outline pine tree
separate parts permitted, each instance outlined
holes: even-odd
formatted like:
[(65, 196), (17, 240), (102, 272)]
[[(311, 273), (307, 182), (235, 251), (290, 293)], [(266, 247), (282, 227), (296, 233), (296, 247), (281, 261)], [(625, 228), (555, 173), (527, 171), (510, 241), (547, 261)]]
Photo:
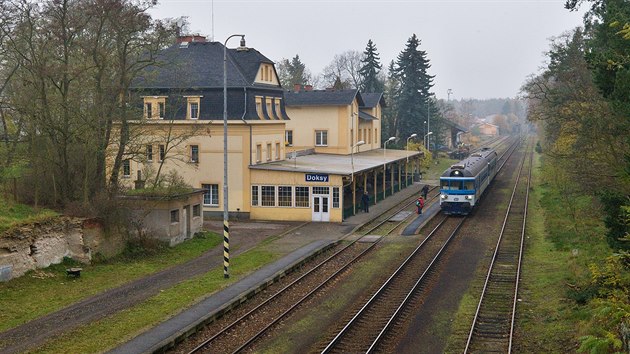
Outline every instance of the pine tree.
[(364, 65), (358, 70), (361, 78), (361, 85), (360, 90), (363, 92), (383, 92), (384, 88), (384, 83), (377, 77), (382, 67), (376, 47), (370, 38), (367, 44), (366, 50), (364, 52), (364, 58), (360, 61)]
[(438, 112), (430, 96), (434, 77), (427, 72), (430, 67), (426, 52), (418, 49), (420, 42), (414, 33), (408, 41), (405, 49), (398, 55), (395, 69), (395, 73), (400, 82), (400, 89), (396, 97), (397, 111), (396, 128), (397, 136), (402, 137), (409, 136), (414, 133), (421, 133), (425, 136), (428, 132), (426, 123), (429, 118), (432, 125), (437, 122)]
[(385, 140), (392, 136), (396, 135), (397, 100), (395, 99), (398, 95), (400, 88), (400, 82), (395, 72), (395, 62), (392, 60), (389, 65), (388, 70), (388, 75), (384, 87), (384, 93), (386, 105), (383, 109), (382, 114), (381, 141)]
[(282, 59), (278, 64), (276, 68), (282, 88), (283, 87), (286, 89), (293, 89), (293, 85), (296, 84), (304, 85), (308, 83), (311, 79), (310, 74), (304, 63), (302, 63), (300, 59), (298, 54), (290, 60), (286, 59)]

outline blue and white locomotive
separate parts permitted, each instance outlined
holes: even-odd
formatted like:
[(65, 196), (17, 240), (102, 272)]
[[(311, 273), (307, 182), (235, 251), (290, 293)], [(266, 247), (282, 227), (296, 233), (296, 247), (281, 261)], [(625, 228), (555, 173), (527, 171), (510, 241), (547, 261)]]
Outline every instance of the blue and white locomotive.
[(495, 176), (497, 171), (497, 162), (498, 158), (495, 150), (488, 148), (483, 148), (481, 151), (473, 153), (467, 158), (452, 166), (444, 172), (440, 178), (440, 206), (442, 211), (446, 214), (466, 215), (470, 213), (489, 184)]

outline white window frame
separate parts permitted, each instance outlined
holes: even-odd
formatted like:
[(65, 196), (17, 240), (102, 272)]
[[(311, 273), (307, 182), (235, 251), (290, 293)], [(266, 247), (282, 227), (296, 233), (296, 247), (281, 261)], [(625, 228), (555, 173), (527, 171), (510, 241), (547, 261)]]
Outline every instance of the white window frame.
[(285, 142), (287, 146), (293, 146), (293, 130), (285, 130)]
[(190, 145), (190, 162), (195, 163), (199, 163), (199, 145), (195, 145), (197, 144), (193, 145)]
[(122, 174), (124, 178), (130, 178), (131, 176), (131, 160), (129, 159), (124, 159), (122, 163)]
[[(203, 205), (206, 206), (211, 206), (215, 207), (219, 206), (219, 185), (217, 184), (207, 183), (209, 184), (202, 184), (201, 187), (207, 192), (204, 192), (203, 201)], [(216, 187), (216, 191), (213, 191), (214, 187)], [(208, 199), (206, 199), (207, 194), (208, 195)], [(210, 203), (205, 203), (208, 201)], [(216, 200), (215, 197), (215, 193), (216, 195)], [(209, 188), (205, 187), (208, 186)]]
[(328, 146), (327, 135), (328, 130), (316, 130), (315, 133), (315, 146)]

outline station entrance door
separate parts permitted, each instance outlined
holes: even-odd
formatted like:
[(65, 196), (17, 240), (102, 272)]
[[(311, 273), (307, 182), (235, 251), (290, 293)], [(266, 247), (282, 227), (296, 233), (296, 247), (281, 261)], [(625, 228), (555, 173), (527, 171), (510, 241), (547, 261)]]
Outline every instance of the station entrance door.
[(330, 219), (330, 200), (329, 187), (313, 187), (312, 200), (312, 221), (328, 222)]

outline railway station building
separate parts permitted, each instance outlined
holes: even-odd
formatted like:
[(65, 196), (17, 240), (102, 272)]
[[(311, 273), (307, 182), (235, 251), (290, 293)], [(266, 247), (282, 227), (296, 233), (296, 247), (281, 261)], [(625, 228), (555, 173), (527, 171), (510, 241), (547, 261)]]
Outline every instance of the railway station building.
[[(273, 62), (254, 48), (227, 49), (228, 199), (230, 217), (273, 220), (341, 222), (346, 217), (359, 211), (362, 193), (368, 191), (371, 205), (412, 184), (414, 172), (419, 170), (419, 152), (381, 148), (381, 111), (384, 104), (382, 93), (362, 93), (357, 90), (314, 90), (308, 86), (297, 86), (286, 92), (281, 86)], [(159, 53), (163, 64), (150, 69), (133, 85), (133, 94), (144, 115), (131, 125), (137, 140), (123, 163), (121, 181), (130, 188), (137, 182), (153, 176), (159, 171), (162, 175), (175, 172), (190, 186), (205, 189), (202, 210), (206, 217), (217, 217), (223, 214), (223, 62), (224, 48), (221, 43), (208, 42), (201, 36), (189, 37)]]

